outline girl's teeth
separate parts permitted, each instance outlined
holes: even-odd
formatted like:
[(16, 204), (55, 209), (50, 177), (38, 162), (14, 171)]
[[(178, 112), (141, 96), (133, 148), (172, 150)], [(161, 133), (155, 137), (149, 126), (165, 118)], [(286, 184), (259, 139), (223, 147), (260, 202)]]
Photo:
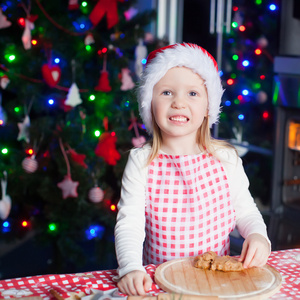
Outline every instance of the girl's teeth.
[(187, 121), (187, 118), (183, 117), (171, 117), (170, 119), (174, 121), (180, 122), (184, 122)]

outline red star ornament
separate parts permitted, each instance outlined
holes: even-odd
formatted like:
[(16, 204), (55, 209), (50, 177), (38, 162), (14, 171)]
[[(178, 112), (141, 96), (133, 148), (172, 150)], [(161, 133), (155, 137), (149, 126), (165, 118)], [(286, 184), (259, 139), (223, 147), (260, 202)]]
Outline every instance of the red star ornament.
[(57, 184), (57, 185), (62, 191), (63, 195), (63, 199), (65, 199), (69, 197), (73, 197), (74, 198), (78, 197), (77, 188), (79, 184), (79, 182), (76, 182), (72, 181), (71, 177), (67, 175), (63, 178), (65, 179)]
[(67, 151), (70, 155), (72, 160), (83, 167), (86, 168), (88, 167), (86, 163), (84, 161), (86, 157), (86, 155), (77, 153), (75, 150), (71, 149), (70, 149)]

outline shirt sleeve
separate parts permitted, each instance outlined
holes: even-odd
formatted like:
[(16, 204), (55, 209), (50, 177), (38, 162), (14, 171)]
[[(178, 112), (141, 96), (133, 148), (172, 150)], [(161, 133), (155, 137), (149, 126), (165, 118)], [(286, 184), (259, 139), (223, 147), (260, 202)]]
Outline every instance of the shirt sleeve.
[(253, 198), (250, 193), (249, 188), (249, 181), (243, 167), (242, 161), (240, 157), (238, 157), (234, 150), (221, 151), (221, 156), (223, 156), (224, 160), (222, 160), (229, 184), (230, 194), (232, 199), (236, 217), (236, 225), (237, 229), (243, 238), (244, 236), (245, 240), (250, 234), (255, 233), (260, 234), (265, 237), (269, 244), (271, 250), (271, 244), (267, 234), (267, 229), (261, 214), (256, 205)]
[(121, 196), (118, 205), (118, 211), (115, 229), (115, 245), (117, 258), (119, 266), (117, 270), (118, 276), (114, 277), (114, 281), (119, 279), (128, 273), (135, 270), (140, 270), (146, 272), (143, 266), (143, 244), (145, 237), (145, 191), (147, 174), (146, 159), (147, 151), (141, 148), (131, 150), (123, 175), (122, 179)]

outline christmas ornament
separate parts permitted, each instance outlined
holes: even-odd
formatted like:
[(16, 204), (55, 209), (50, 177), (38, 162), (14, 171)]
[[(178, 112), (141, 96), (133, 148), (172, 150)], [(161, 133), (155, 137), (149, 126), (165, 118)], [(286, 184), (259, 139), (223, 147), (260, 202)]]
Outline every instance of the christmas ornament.
[(116, 144), (117, 138), (114, 133), (111, 133), (105, 132), (101, 134), (100, 138), (95, 150), (95, 154), (99, 157), (103, 158), (107, 164), (112, 165), (116, 165), (117, 162), (121, 157), (119, 153), (116, 149)]
[(79, 90), (76, 84), (77, 83), (73, 83), (70, 88), (68, 92), (67, 97), (65, 103), (65, 105), (68, 105), (74, 107), (82, 103), (82, 99), (81, 101)]
[(139, 10), (133, 7), (131, 7), (126, 11), (125, 10), (124, 14), (126, 21), (128, 21), (132, 19), (136, 14), (137, 16), (138, 11)]
[(98, 203), (102, 201), (104, 197), (104, 193), (102, 189), (97, 186), (96, 186), (89, 190), (88, 196), (89, 200), (94, 203)]
[(134, 129), (136, 137), (132, 138), (132, 143), (134, 147), (139, 147), (143, 146), (143, 145), (146, 141), (145, 137), (139, 135), (138, 127), (142, 128), (142, 125), (138, 123), (137, 124), (137, 120), (132, 111), (131, 113), (131, 123), (129, 127), (128, 126), (128, 130)]
[(10, 196), (6, 195), (7, 181), (7, 173), (5, 170), (3, 173), (5, 178), (1, 179), (2, 197), (0, 201), (0, 218), (3, 220), (7, 219), (7, 218), (9, 215), (11, 208), (11, 200)]
[(53, 88), (54, 87), (57, 85), (61, 77), (61, 70), (59, 66), (52, 66), (48, 64), (44, 64), (42, 67), (42, 72), (43, 78), (48, 85)]
[(262, 47), (262, 49), (267, 47), (268, 45), (268, 41), (266, 37), (262, 36), (257, 40), (257, 44), (261, 49)]
[(6, 89), (7, 85), (11, 82), (10, 81), (7, 75), (4, 75), (0, 77), (0, 85), (2, 89)]
[(22, 162), (22, 166), (26, 173), (34, 173), (38, 168), (38, 163), (36, 159), (35, 160), (35, 155), (30, 156), (32, 157), (26, 157)]
[(12, 23), (9, 21), (8, 21), (6, 16), (4, 14), (3, 16), (2, 10), (0, 7), (0, 29), (3, 29), (11, 26)]
[(93, 25), (95, 26), (100, 22), (102, 18), (106, 15), (107, 24), (107, 28), (109, 29), (116, 25), (119, 21), (118, 14), (117, 6), (117, 2), (124, 2), (124, 0), (98, 0), (98, 3), (97, 3), (89, 16), (89, 18)]
[(63, 154), (67, 167), (67, 174), (64, 178), (63, 181), (60, 182), (56, 185), (62, 190), (63, 198), (64, 199), (71, 197), (75, 198), (78, 196), (77, 189), (79, 182), (74, 182), (71, 177), (71, 173), (69, 161), (62, 142), (61, 138), (59, 138), (59, 142), (61, 150)]
[(107, 71), (101, 71), (100, 77), (98, 83), (98, 84), (95, 88), (96, 91), (109, 92), (113, 89), (111, 88), (109, 80), (109, 75)]
[(84, 161), (86, 157), (87, 156), (83, 154), (79, 154), (74, 150), (70, 148), (69, 149), (67, 152), (69, 154), (70, 154), (72, 160), (78, 164), (85, 168), (89, 168), (88, 167), (85, 163)]
[(147, 49), (145, 45), (143, 44), (143, 40), (141, 39), (139, 39), (138, 45), (135, 50), (135, 72), (138, 77), (140, 77), (143, 70), (144, 69), (143, 60), (146, 60), (147, 56)]
[(29, 136), (30, 120), (30, 119), (28, 115), (26, 115), (22, 123), (18, 123), (19, 133), (17, 139), (18, 141), (25, 140), (28, 144), (30, 140)]
[(79, 7), (78, 0), (69, 0), (68, 7), (69, 10), (75, 10), (79, 9)]
[(71, 197), (75, 198), (78, 197), (77, 188), (79, 184), (79, 182), (74, 182), (69, 175), (64, 176), (64, 180), (58, 183), (57, 186), (62, 190), (63, 198), (64, 199)]
[(84, 40), (84, 44), (87, 46), (88, 45), (94, 44), (95, 42), (93, 35), (90, 33), (88, 34), (87, 34)]
[(23, 33), (22, 38), (23, 45), (25, 50), (27, 50), (31, 49), (32, 44), (31, 43), (31, 30), (35, 29), (34, 28), (34, 23), (32, 22), (27, 18), (25, 20), (25, 28)]
[(259, 104), (264, 104), (267, 100), (268, 96), (266, 92), (264, 91), (259, 91), (256, 95), (256, 99)]
[(121, 80), (122, 84), (120, 88), (123, 91), (125, 91), (133, 89), (135, 87), (135, 83), (133, 81), (131, 76), (130, 75), (130, 70), (127, 68), (122, 68), (121, 71)]

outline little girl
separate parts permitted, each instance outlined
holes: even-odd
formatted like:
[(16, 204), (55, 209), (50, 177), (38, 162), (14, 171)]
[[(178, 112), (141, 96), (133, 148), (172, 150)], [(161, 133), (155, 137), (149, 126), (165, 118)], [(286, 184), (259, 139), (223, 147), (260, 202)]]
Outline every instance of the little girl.
[(151, 288), (152, 280), (146, 273), (143, 264), (159, 264), (172, 259), (198, 255), (211, 250), (220, 255), (229, 254), (229, 235), (236, 226), (240, 233), (245, 238), (240, 259), (245, 267), (263, 266), (267, 261), (270, 251), (270, 244), (263, 220), (248, 190), (249, 184), (240, 159), (234, 148), (224, 142), (212, 138), (210, 134), (210, 126), (217, 122), (220, 114), (220, 104), (223, 91), (216, 61), (206, 50), (194, 44), (183, 43), (169, 46), (151, 52), (148, 57), (146, 67), (141, 78), (138, 98), (140, 113), (147, 130), (153, 137), (152, 141), (141, 148), (131, 150), (122, 180), (121, 198), (118, 205), (118, 213), (115, 231), (115, 243), (118, 262), (118, 286), (121, 292), (131, 295), (144, 295)]

